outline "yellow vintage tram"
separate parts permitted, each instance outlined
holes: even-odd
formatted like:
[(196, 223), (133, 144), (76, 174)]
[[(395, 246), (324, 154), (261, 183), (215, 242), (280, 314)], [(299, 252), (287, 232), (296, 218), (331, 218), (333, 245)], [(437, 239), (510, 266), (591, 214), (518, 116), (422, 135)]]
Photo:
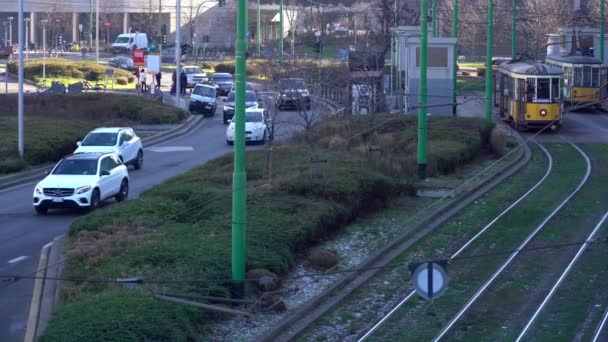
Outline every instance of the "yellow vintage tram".
[(509, 123), (519, 130), (525, 130), (532, 127), (542, 128), (547, 127), (552, 131), (556, 131), (560, 128), (562, 109), (560, 93), (560, 84), (563, 74), (562, 70), (543, 63), (530, 60), (514, 60), (500, 64), (498, 72), (500, 94), (500, 118)]
[(548, 55), (545, 60), (546, 64), (559, 68), (563, 71), (562, 100), (568, 104), (575, 106), (601, 106), (601, 101), (606, 100), (608, 94), (606, 90), (607, 83), (608, 69), (606, 65), (603, 65), (601, 59), (588, 55), (575, 54), (573, 55)]

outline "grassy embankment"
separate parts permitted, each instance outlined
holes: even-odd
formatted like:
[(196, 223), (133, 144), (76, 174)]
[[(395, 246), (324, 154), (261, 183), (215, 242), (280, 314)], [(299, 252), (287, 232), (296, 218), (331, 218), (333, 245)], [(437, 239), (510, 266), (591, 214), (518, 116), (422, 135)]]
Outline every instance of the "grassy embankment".
[(18, 158), (17, 137), (17, 103), (15, 95), (0, 98), (0, 174), (5, 174), (22, 170), (28, 167), (56, 161), (74, 150), (76, 141), (81, 140), (90, 129), (99, 126), (109, 126), (139, 124), (154, 124), (177, 123), (185, 119), (186, 113), (172, 107), (149, 101), (141, 97), (105, 94), (83, 94), (75, 95), (29, 96), (25, 98), (25, 131), (24, 161)]
[[(290, 269), (298, 255), (320, 241), (329, 237), (355, 218), (382, 207), (397, 194), (413, 194), (415, 190), (417, 120), (412, 117), (396, 117), (380, 129), (372, 144), (372, 135), (365, 134), (349, 140), (356, 133), (365, 130), (368, 124), (365, 118), (358, 118), (353, 121), (332, 121), (325, 123), (316, 131), (318, 158), (324, 163), (316, 163), (311, 177), (310, 154), (301, 137), (275, 148), (273, 156), (273, 178), (271, 183), (264, 175), (264, 151), (249, 152), (247, 165), (248, 191), (248, 269), (266, 269), (283, 276)], [(232, 155), (226, 155), (149, 190), (138, 199), (104, 208), (75, 222), (70, 229), (71, 243), (67, 252), (68, 261), (65, 276), (83, 279), (101, 279), (136, 276), (146, 279), (169, 280), (160, 284), (144, 284), (147, 290), (223, 296), (229, 296), (231, 229), (231, 203)], [(219, 317), (208, 312), (155, 300), (143, 292), (100, 283), (78, 282), (65, 284), (61, 291), (63, 301), (50, 323), (42, 341), (91, 340), (111, 340), (125, 335), (135, 339), (175, 340), (203, 338), (207, 323)], [(484, 153), (480, 145), (480, 130), (487, 134), (487, 126), (482, 120), (474, 119), (429, 117), (429, 171), (432, 176), (450, 173)], [(207, 279), (202, 282), (171, 283), (170, 279)], [(249, 286), (248, 298), (256, 298), (259, 293)], [(378, 145), (380, 152), (368, 152), (368, 145)]]

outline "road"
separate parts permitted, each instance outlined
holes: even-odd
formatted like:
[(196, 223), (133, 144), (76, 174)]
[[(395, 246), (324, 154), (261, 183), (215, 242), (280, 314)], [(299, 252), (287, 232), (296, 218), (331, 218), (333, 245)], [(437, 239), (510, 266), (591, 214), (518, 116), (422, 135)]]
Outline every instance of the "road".
[[(30, 274), (35, 272), (41, 248), (55, 237), (66, 232), (71, 222), (78, 218), (81, 214), (68, 212), (52, 212), (47, 216), (38, 216), (34, 213), (31, 201), (34, 182), (20, 186), (0, 191), (0, 270), (0, 274)], [(130, 190), (130, 199), (135, 198), (145, 190), (170, 178), (202, 164), (209, 160), (231, 152), (231, 148), (225, 142), (225, 127), (222, 122), (221, 115), (222, 106), (218, 106), (218, 110), (215, 116), (204, 120), (201, 127), (190, 134), (159, 145), (166, 147), (165, 152), (146, 150), (144, 168), (138, 171), (130, 170), (131, 183)], [(0, 342), (22, 341), (24, 337), (34, 281), (25, 279), (14, 282), (0, 282), (0, 305), (3, 309), (0, 313)], [(281, 112), (280, 115), (290, 123), (284, 125), (283, 136), (291, 134), (297, 127), (297, 112)], [(251, 146), (250, 149), (261, 147)]]

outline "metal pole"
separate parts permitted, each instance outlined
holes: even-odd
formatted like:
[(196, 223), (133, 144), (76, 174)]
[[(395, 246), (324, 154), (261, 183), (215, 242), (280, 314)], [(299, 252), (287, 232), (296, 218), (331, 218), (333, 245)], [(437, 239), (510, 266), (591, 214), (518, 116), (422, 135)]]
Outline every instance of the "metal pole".
[(96, 63), (99, 63), (99, 0), (96, 0), (96, 18), (95, 27), (96, 25), (95, 31), (96, 29), (95, 38), (95, 42), (96, 48), (95, 46), (96, 54)]
[(176, 46), (175, 50), (176, 56), (176, 79), (175, 83), (176, 97), (177, 106), (181, 109), (181, 86), (180, 82), (181, 70), (181, 0), (177, 0), (176, 3)]
[(261, 21), (260, 4), (260, 0), (258, 0), (257, 3), (257, 12), (256, 33), (256, 39), (257, 53), (257, 57), (260, 58), (261, 56), (261, 36), (260, 38), (261, 32), (261, 26), (260, 19)]
[[(159, 43), (158, 41), (159, 49), (160, 62), (162, 65), (162, 45), (163, 41), (162, 36), (162, 0), (159, 0), (159, 2), (158, 7), (159, 5), (158, 14), (158, 28), (157, 28)], [(160, 86), (159, 84), (159, 88), (160, 90)]]
[(457, 116), (457, 64), (458, 60), (457, 55), (458, 23), (458, 0), (453, 0), (453, 20), (452, 35), (456, 40), (453, 53), (453, 94), (452, 103), (453, 101), (452, 112), (453, 116)]
[[(396, 67), (397, 62), (396, 53), (397, 46), (396, 36), (393, 31), (391, 42), (392, 47), (391, 52), (391, 89), (396, 91), (397, 87), (396, 83), (397, 65)], [(397, 27), (398, 25), (397, 9), (398, 7), (398, 0), (394, 0), (393, 9), (393, 14), (394, 26)]]
[(43, 28), (43, 79), (46, 79), (46, 26), (47, 20), (45, 19), (46, 20), (42, 20)]
[(234, 164), (232, 210), (232, 284), (233, 296), (237, 298), (244, 297), (246, 262), (246, 175), (245, 132), (245, 94), (246, 72), (246, 55), (247, 51), (246, 28), (247, 0), (238, 0), (237, 7), (236, 65), (235, 86), (236, 90), (234, 148)]
[(512, 0), (512, 39), (511, 46), (512, 54), (512, 58), (515, 58), (517, 52), (516, 47), (516, 1), (518, 0)]
[(89, 27), (89, 49), (91, 49), (93, 45), (92, 43), (93, 31), (93, 0), (90, 0)]
[[(7, 65), (5, 67), (5, 96), (8, 92), (8, 62)], [(5, 40), (4, 38), (5, 44), (10, 47), (12, 45), (8, 44), (9, 42), (7, 36), (7, 30), (8, 22), (4, 22), (5, 32), (4, 31)], [(11, 54), (12, 52), (12, 46), (11, 48)]]
[(18, 25), (18, 44), (19, 50), (18, 61), (19, 59), (18, 68), (18, 152), (21, 159), (24, 157), (24, 55), (23, 51), (25, 39), (24, 34), (24, 0), (19, 0)]
[(419, 100), (420, 106), (418, 110), (418, 177), (421, 179), (426, 179), (427, 163), (427, 59), (428, 37), (428, 0), (421, 0), (421, 6), (420, 23), (421, 27), (420, 54), (420, 79)]
[(26, 59), (26, 63), (29, 62), (29, 27), (30, 18), (25, 18), (25, 23), (26, 21), (25, 28), (25, 43)]
[(395, 49), (394, 44), (395, 46), (394, 32), (391, 32), (391, 59), (390, 78), (390, 88), (391, 92), (394, 91), (394, 86), (395, 82), (394, 80), (395, 58), (393, 52)]
[(280, 0), (280, 5), (279, 26), (279, 64), (282, 68), (283, 62), (283, 37), (284, 33), (283, 16), (283, 0)]
[(433, 37), (437, 37), (437, 0), (433, 0), (432, 3), (432, 35)]
[(492, 121), (492, 103), (493, 81), (492, 55), (493, 51), (493, 27), (494, 7), (493, 0), (488, 0), (488, 20), (486, 58), (486, 65), (485, 86), (486, 90), (485, 99), (485, 116), (488, 121)]
[(600, 58), (602, 61), (602, 63), (605, 63), (604, 58), (605, 50), (604, 52), (605, 29), (604, 25), (606, 24), (604, 23), (605, 17), (605, 5), (604, 0), (600, 0), (600, 17), (601, 15), (600, 22), (600, 40), (599, 44), (600, 54)]

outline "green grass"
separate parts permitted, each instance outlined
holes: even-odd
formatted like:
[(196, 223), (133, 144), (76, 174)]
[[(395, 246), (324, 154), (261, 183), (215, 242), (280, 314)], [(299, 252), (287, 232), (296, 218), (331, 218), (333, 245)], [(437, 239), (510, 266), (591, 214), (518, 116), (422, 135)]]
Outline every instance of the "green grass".
[(485, 89), (485, 82), (483, 78), (473, 77), (463, 77), (461, 76), (457, 78), (457, 89), (460, 91), (484, 91)]
[[(364, 135), (345, 143), (346, 138), (368, 126), (364, 118), (357, 118), (352, 121), (328, 121), (317, 130), (319, 159), (328, 161), (315, 166), (315, 178), (311, 177), (308, 149), (301, 143), (303, 137), (295, 138), (290, 144), (278, 146), (273, 153), (273, 179), (270, 185), (263, 175), (265, 151), (256, 151), (248, 154), (247, 174), (248, 182), (247, 232), (248, 236), (248, 269), (265, 268), (284, 275), (293, 266), (298, 254), (333, 234), (355, 218), (383, 206), (397, 193), (412, 193), (411, 180), (417, 170), (413, 156), (415, 150), (416, 118), (394, 116), (395, 121), (378, 130), (382, 137), (376, 143), (384, 149), (383, 156), (371, 162), (363, 148), (370, 142), (371, 136)], [(70, 229), (71, 245), (67, 253), (66, 276), (80, 278), (106, 278), (138, 276), (148, 279), (204, 278), (211, 281), (197, 284), (147, 285), (148, 289), (228, 296), (229, 290), (224, 280), (230, 278), (231, 186), (233, 163), (231, 155), (226, 155), (144, 192), (138, 199), (105, 208), (74, 222)], [(107, 301), (118, 302), (117, 294), (110, 286), (82, 283), (64, 283), (62, 291), (65, 304), (59, 306), (45, 334), (46, 341), (63, 340), (98, 340), (110, 335), (102, 328), (123, 315), (126, 306), (129, 314), (136, 316), (138, 311), (158, 311), (162, 320), (173, 321), (174, 331), (188, 331), (188, 338), (199, 339), (204, 336), (205, 324), (215, 319), (208, 312), (198, 311), (194, 314), (165, 317), (174, 313), (159, 309), (160, 302), (142, 305), (139, 298), (121, 297), (120, 305), (90, 306), (87, 312), (76, 309), (102, 295)], [(432, 152), (429, 156), (430, 172), (435, 175), (452, 170), (476, 157), (480, 152), (479, 131), (484, 125), (483, 120), (457, 118), (430, 118), (429, 137)], [(174, 340), (169, 332), (162, 332), (162, 336), (150, 335), (145, 322), (133, 322), (128, 328), (117, 326), (111, 334), (127, 333), (133, 339)], [(80, 325), (85, 320), (103, 321), (98, 327)], [(250, 287), (249, 296), (256, 296)], [(64, 334), (71, 329), (76, 330), (71, 334)]]
[(462, 67), (473, 68), (483, 68), (485, 67), (485, 63), (479, 62), (465, 62), (463, 63), (459, 62), (458, 65)]
[(0, 174), (4, 174), (19, 171), (28, 167), (56, 161), (74, 150), (76, 141), (81, 140), (88, 131), (96, 126), (111, 125), (156, 124), (178, 123), (185, 119), (186, 114), (176, 108), (149, 101), (140, 97), (121, 95), (87, 93), (78, 95), (29, 96), (25, 98), (25, 132), (24, 161), (19, 160), (17, 153), (17, 124), (15, 116), (16, 110), (16, 95), (0, 98)]

